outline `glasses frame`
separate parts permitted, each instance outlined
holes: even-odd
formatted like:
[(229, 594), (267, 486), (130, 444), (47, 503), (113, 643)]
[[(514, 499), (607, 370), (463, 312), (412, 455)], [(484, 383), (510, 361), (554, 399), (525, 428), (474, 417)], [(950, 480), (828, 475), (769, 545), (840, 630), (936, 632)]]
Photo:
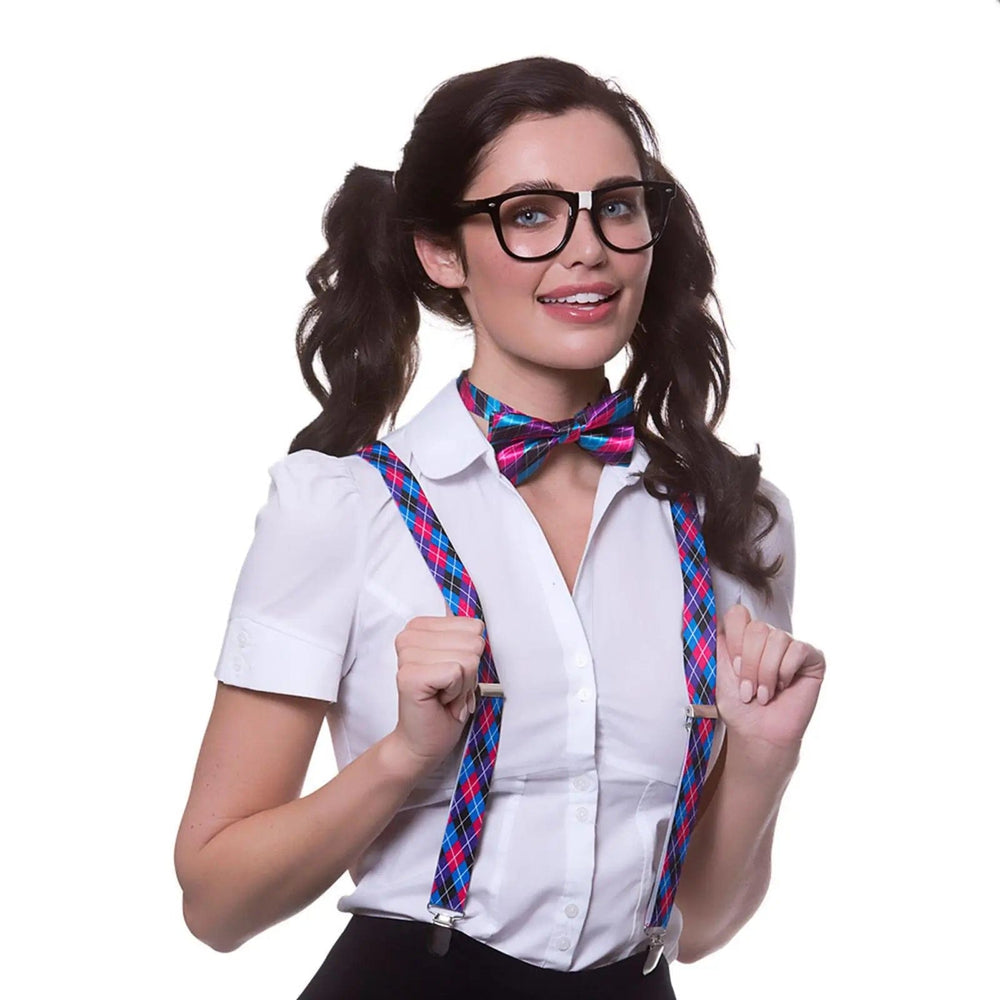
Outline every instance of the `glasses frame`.
[[(582, 210), (589, 210), (595, 231), (603, 244), (618, 253), (638, 253), (654, 245), (661, 237), (665, 230), (671, 202), (678, 188), (675, 183), (661, 181), (636, 181), (610, 185), (586, 191), (575, 192), (548, 188), (537, 188), (518, 190), (495, 196), (479, 199), (458, 201), (454, 206), (463, 220), (472, 215), (485, 213), (490, 215), (497, 238), (503, 251), (518, 261), (539, 261), (552, 258), (563, 250), (572, 236), (577, 219)], [(503, 236), (499, 210), (505, 201), (533, 194), (555, 196), (567, 202), (570, 213), (564, 237), (556, 248), (544, 254), (536, 256), (525, 256), (514, 253), (507, 245)], [(603, 231), (598, 217), (593, 215), (592, 208), (596, 198), (609, 192), (623, 189), (640, 188), (653, 189), (661, 193), (666, 200), (666, 209), (661, 227), (651, 240), (639, 247), (624, 249), (617, 247), (608, 240)]]

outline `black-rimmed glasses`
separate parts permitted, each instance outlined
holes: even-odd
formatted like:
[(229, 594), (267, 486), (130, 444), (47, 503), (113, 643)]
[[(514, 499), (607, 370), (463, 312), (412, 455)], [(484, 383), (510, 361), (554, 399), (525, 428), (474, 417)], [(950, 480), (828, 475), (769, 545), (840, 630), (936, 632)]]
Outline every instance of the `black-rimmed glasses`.
[(581, 210), (589, 210), (598, 236), (607, 247), (622, 253), (639, 252), (653, 245), (663, 233), (671, 200), (676, 192), (676, 185), (668, 182), (640, 181), (577, 192), (549, 189), (537, 189), (516, 191), (489, 198), (458, 202), (455, 207), (462, 217), (482, 213), (489, 214), (502, 249), (517, 260), (543, 260), (558, 254), (569, 241)]

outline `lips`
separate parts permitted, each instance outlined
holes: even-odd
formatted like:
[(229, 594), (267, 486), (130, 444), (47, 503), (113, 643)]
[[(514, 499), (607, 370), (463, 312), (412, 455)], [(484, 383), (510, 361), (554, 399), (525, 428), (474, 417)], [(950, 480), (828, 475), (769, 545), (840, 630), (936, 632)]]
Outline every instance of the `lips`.
[[(565, 299), (574, 296), (585, 296), (580, 302), (562, 303), (583, 305), (596, 304), (614, 297), (620, 291), (617, 287), (608, 283), (594, 283), (585, 285), (574, 285), (560, 286), (550, 290), (538, 296), (538, 300), (546, 304), (552, 304), (554, 300)], [(593, 298), (598, 295), (598, 299)]]

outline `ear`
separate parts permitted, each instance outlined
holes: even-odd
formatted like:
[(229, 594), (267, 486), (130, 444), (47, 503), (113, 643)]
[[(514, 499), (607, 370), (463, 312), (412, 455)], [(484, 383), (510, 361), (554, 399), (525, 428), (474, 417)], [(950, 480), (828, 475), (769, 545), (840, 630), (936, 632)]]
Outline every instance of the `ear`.
[(461, 288), (465, 283), (465, 271), (456, 249), (451, 245), (434, 241), (417, 232), (413, 238), (415, 251), (428, 277), (438, 285), (448, 288)]

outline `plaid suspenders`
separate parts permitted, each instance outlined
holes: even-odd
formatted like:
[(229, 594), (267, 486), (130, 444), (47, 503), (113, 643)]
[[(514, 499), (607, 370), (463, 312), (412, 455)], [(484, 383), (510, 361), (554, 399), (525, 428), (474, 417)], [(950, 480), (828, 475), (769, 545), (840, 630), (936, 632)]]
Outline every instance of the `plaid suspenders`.
[[(477, 708), (472, 717), (434, 875), (428, 907), (433, 917), (429, 950), (440, 955), (447, 953), (452, 925), (463, 916), (482, 828), (498, 747), (504, 697), (493, 658), (485, 618), (475, 586), (414, 475), (388, 446), (379, 441), (356, 452), (380, 472), (413, 538), (453, 614), (484, 619), (485, 648), (478, 667)], [(643, 974), (651, 973), (659, 959), (709, 759), (715, 726), (716, 628), (715, 601), (699, 517), (692, 497), (687, 494), (670, 502), (684, 586), (682, 631), (688, 702), (685, 722), (689, 738), (669, 831), (658, 869), (660, 876), (646, 915), (645, 932), (650, 943)]]

